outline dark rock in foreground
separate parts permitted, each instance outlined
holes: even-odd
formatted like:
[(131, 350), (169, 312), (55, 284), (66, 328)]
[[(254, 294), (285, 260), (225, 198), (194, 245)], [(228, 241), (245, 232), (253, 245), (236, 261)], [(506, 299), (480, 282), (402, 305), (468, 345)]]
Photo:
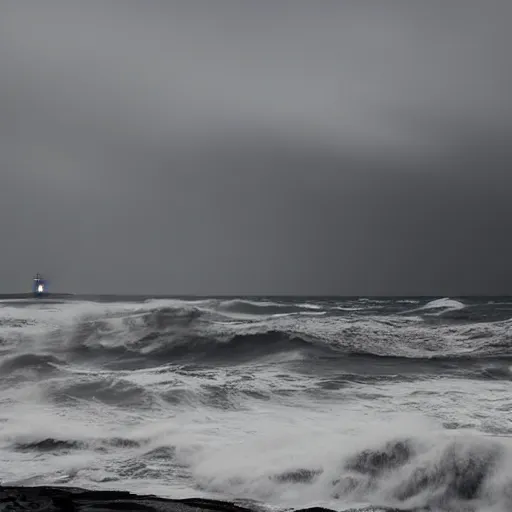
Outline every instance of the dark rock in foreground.
[(112, 491), (90, 490), (75, 488), (42, 486), (32, 487), (23, 487), (19, 486), (11, 487), (0, 487), (0, 512), (19, 510), (53, 511), (82, 512), (140, 511), (151, 512), (190, 512), (200, 510), (235, 512), (251, 512), (247, 509), (227, 502), (194, 499), (172, 500), (149, 495), (138, 495), (123, 491)]
[[(58, 511), (73, 512), (112, 512), (117, 511), (152, 512), (200, 512), (204, 511), (227, 512), (253, 512), (253, 510), (227, 502), (197, 498), (184, 499), (178, 500), (162, 498), (150, 495), (138, 495), (123, 491), (111, 491), (87, 490), (76, 488), (42, 486), (38, 487), (8, 486), (0, 486), (0, 512), (23, 511), (54, 512)], [(298, 510), (295, 512), (331, 512), (329, 509), (315, 508)], [(364, 508), (365, 512), (378, 511), (392, 512), (396, 509), (374, 508)]]

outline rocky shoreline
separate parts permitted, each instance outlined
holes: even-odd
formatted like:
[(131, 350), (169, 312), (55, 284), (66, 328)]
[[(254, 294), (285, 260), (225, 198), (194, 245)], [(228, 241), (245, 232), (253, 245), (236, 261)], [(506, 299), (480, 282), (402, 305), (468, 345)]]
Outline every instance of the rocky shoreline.
[[(178, 499), (170, 499), (149, 495), (138, 495), (123, 491), (112, 491), (88, 490), (79, 488), (44, 486), (31, 487), (19, 486), (0, 486), (0, 512), (23, 511), (52, 512), (117, 512), (121, 511), (152, 512), (255, 512), (255, 509), (247, 508), (228, 502), (198, 498)], [(357, 510), (368, 512), (406, 512), (404, 510), (374, 507)], [(293, 512), (334, 512), (327, 509), (315, 507), (295, 510)]]

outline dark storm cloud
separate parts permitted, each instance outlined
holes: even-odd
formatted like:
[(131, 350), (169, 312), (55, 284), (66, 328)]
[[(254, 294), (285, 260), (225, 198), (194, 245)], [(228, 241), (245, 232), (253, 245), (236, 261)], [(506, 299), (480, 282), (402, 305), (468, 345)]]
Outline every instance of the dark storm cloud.
[(512, 276), (506, 265), (512, 254), (507, 234), (511, 226), (509, 206), (512, 114), (511, 109), (508, 22), (512, 9), (507, 2), (369, 2), (233, 1), (133, 2), (48, 2), (3, 2), (0, 11), (0, 193), (2, 252), (1, 282), (4, 292), (23, 288), (33, 271), (47, 272), (60, 290), (91, 292), (206, 293), (316, 293), (349, 294), (424, 293), (445, 294), (511, 292)]

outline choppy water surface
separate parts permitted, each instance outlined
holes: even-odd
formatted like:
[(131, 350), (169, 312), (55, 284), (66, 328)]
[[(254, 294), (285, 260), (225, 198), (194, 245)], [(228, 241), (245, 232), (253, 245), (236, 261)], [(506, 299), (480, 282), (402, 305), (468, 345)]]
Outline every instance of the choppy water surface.
[(409, 508), (428, 506), (441, 510), (512, 510), (512, 350), (512, 299), (293, 299), (124, 299), (84, 300), (76, 298), (64, 301), (2, 300), (0, 306), (0, 481), (37, 484), (55, 483), (92, 488), (115, 488), (174, 497), (202, 496), (234, 500), (252, 500), (272, 508), (324, 506), (339, 510), (370, 505)]

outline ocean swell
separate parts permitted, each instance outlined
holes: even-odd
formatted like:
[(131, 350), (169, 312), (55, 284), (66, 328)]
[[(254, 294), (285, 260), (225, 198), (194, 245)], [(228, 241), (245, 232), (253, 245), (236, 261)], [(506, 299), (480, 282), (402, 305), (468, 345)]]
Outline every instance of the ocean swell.
[[(463, 362), (469, 359), (500, 358), (506, 361), (511, 357), (512, 324), (508, 319), (492, 322), (432, 323), (430, 319), (415, 315), (377, 315), (361, 316), (358, 312), (352, 316), (332, 314), (312, 317), (309, 312), (327, 313), (307, 303), (284, 305), (264, 302), (260, 305), (247, 301), (221, 301), (190, 305), (178, 303), (166, 304), (161, 301), (130, 306), (120, 306), (103, 309), (88, 305), (70, 316), (63, 313), (47, 326), (42, 325), (36, 333), (33, 329), (34, 319), (25, 313), (28, 331), (21, 326), (4, 347), (8, 352), (10, 343), (16, 351), (25, 352), (3, 362), (8, 373), (20, 368), (32, 367), (40, 372), (50, 371), (63, 361), (88, 362), (111, 368), (141, 368), (167, 363), (240, 364), (285, 353), (300, 354), (303, 361), (329, 358), (378, 360), (378, 358), (394, 359), (423, 360), (433, 362)], [(288, 308), (296, 313), (274, 314), (245, 318), (225, 316), (226, 311), (251, 309), (267, 311)], [(452, 311), (456, 306), (447, 300), (421, 307), (428, 310), (449, 305)], [(46, 353), (57, 359), (45, 361)], [(27, 360), (37, 355), (39, 362)]]

